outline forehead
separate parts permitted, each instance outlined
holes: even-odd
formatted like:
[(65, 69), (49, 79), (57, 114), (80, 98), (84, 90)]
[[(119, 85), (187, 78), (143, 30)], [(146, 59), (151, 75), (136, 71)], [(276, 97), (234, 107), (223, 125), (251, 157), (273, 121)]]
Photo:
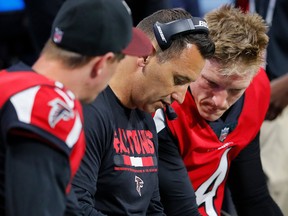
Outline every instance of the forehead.
[(253, 78), (253, 76), (248, 72), (242, 76), (243, 72), (240, 76), (237, 72), (237, 70), (243, 69), (243, 67), (231, 68), (231, 72), (233, 70), (236, 72), (228, 75), (224, 75), (222, 71), (221, 72), (222, 66), (215, 61), (216, 60), (210, 61), (212, 60), (205, 60), (205, 65), (201, 73), (202, 76), (208, 80), (217, 84), (221, 86), (227, 87), (232, 86), (230, 87), (246, 88), (250, 83)]
[(189, 44), (182, 52), (180, 55), (173, 58), (167, 61), (172, 70), (174, 75), (177, 76), (186, 76), (193, 80), (195, 80), (198, 76), (203, 68), (205, 64), (205, 60), (200, 53), (197, 47), (197, 46)]

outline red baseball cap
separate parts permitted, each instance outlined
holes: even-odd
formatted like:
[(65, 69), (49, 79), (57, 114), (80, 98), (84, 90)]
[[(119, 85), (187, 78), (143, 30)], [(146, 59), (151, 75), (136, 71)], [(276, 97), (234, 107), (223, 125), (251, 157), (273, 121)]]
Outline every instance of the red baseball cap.
[(132, 38), (130, 42), (126, 48), (122, 50), (122, 53), (133, 56), (140, 56), (138, 57), (146, 56), (150, 55), (153, 51), (153, 47), (150, 40), (145, 34), (145, 33), (140, 30), (141, 29), (133, 28), (132, 31)]

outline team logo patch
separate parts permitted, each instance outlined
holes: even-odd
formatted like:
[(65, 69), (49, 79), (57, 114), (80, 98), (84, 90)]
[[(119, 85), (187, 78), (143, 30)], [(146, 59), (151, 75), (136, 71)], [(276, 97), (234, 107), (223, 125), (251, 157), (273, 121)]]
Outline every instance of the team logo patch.
[(53, 37), (53, 41), (56, 43), (61, 43), (63, 35), (64, 34), (63, 31), (62, 31), (58, 28), (56, 26), (55, 31)]
[(65, 102), (58, 98), (56, 98), (48, 103), (48, 105), (52, 107), (50, 111), (48, 119), (49, 125), (53, 128), (55, 127), (57, 123), (61, 120), (67, 121), (74, 118), (74, 112)]
[(219, 139), (222, 143), (225, 139), (226, 139), (230, 129), (229, 127), (226, 127), (222, 129), (221, 132)]
[(144, 182), (140, 177), (136, 176), (135, 176), (136, 190), (138, 193), (140, 197), (141, 195), (141, 188), (143, 188), (144, 184)]

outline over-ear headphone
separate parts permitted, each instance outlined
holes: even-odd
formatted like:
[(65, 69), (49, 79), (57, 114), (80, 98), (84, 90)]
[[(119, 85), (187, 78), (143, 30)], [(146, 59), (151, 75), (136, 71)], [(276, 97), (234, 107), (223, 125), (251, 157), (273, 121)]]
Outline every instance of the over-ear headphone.
[(202, 32), (207, 33), (208, 35), (209, 31), (207, 24), (205, 20), (199, 17), (191, 17), (193, 18), (185, 19), (181, 19), (165, 23), (156, 22), (153, 26), (154, 33), (157, 41), (160, 47), (163, 51), (170, 47), (173, 40), (174, 36), (181, 34), (197, 33)]

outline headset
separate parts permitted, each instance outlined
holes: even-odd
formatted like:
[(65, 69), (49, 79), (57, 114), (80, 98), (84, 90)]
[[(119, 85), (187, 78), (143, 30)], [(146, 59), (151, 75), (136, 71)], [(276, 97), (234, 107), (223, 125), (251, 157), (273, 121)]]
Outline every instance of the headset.
[(209, 34), (209, 30), (207, 24), (205, 20), (199, 17), (191, 17), (193, 18), (185, 19), (181, 19), (173, 21), (166, 23), (161, 23), (157, 21), (153, 26), (153, 30), (158, 44), (162, 50), (163, 51), (167, 49), (171, 46), (173, 39), (178, 35), (183, 35), (191, 33), (201, 33), (201, 32)]

